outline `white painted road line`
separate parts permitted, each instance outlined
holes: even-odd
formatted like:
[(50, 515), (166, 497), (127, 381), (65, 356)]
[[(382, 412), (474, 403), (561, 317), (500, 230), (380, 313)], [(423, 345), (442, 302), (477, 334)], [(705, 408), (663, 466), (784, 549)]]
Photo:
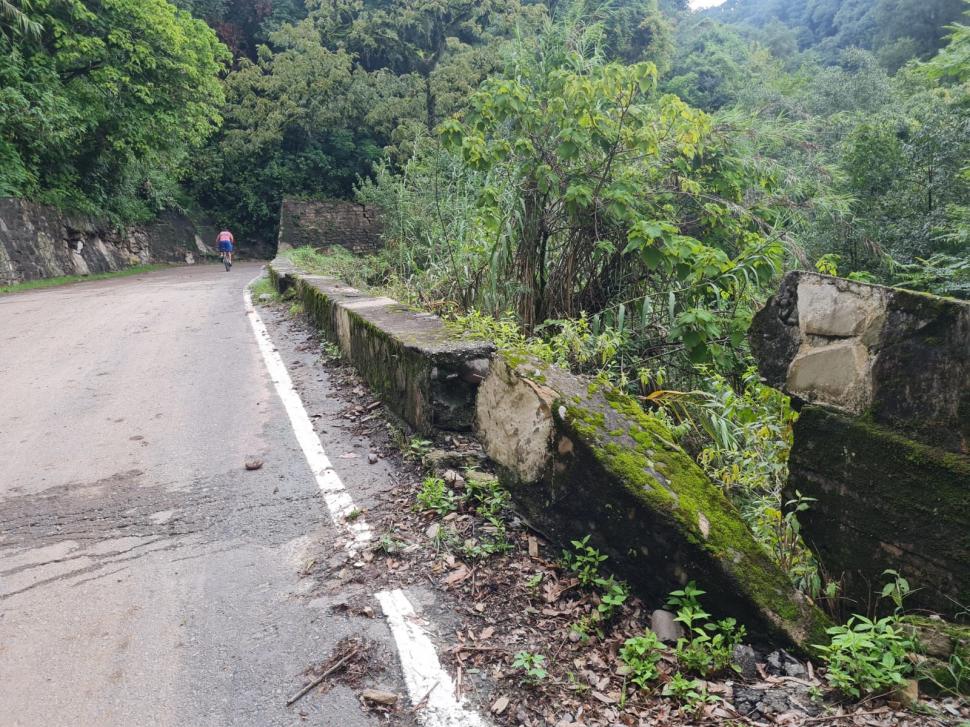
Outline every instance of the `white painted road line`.
[(353, 513), (359, 512), (327, 456), (299, 395), (294, 386), (286, 368), (275, 348), (264, 324), (253, 304), (248, 285), (244, 291), (245, 309), (253, 329), (266, 366), (289, 417), (293, 430), (314, 475), (335, 525), (348, 532), (350, 538), (345, 547), (355, 554), (373, 539), (373, 531), (362, 517), (352, 517)]
[(417, 712), (419, 718), (426, 727), (486, 727), (487, 722), (475, 712), (469, 710), (455, 696), (455, 686), (450, 676), (441, 666), (434, 646), (419, 620), (411, 603), (401, 590), (377, 592), (376, 596), (386, 616), (397, 646), (408, 691), (413, 704), (418, 705), (424, 700), (424, 705)]
[[(449, 674), (442, 668), (434, 646), (418, 619), (413, 606), (401, 589), (375, 594), (387, 619), (398, 650), (407, 687), (413, 705), (418, 708), (418, 718), (425, 727), (489, 727), (489, 723), (475, 712), (467, 709), (455, 696), (455, 686)], [(347, 520), (356, 509), (352, 498), (329, 461), (298, 393), (281, 358), (275, 348), (264, 324), (253, 304), (248, 285), (244, 292), (245, 308), (268, 370), (290, 419), (294, 431), (318, 484), (334, 523), (348, 532), (351, 538), (346, 547), (354, 554), (373, 539), (373, 532), (362, 516)]]

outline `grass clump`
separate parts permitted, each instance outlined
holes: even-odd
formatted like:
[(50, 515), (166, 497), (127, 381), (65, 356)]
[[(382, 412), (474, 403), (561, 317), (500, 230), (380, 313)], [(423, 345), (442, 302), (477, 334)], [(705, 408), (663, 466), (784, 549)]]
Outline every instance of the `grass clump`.
[[(281, 296), (274, 286), (271, 280), (267, 277), (262, 277), (250, 285), (251, 295), (256, 302), (280, 302)], [(267, 295), (271, 297), (267, 300), (262, 297)]]
[(458, 499), (441, 477), (430, 476), (425, 478), (416, 498), (420, 510), (433, 511), (440, 515), (446, 515), (457, 510)]

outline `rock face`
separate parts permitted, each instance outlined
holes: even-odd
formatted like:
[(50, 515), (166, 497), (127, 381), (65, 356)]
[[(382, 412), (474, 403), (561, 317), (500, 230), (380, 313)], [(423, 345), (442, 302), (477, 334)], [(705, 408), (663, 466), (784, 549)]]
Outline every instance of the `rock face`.
[(801, 407), (789, 463), (789, 497), (798, 494), (816, 499), (800, 517), (805, 538), (832, 578), (843, 577), (844, 593), (862, 609), (876, 600), (887, 568), (906, 575), (915, 591), (906, 604), (952, 614), (956, 603), (970, 603), (970, 323), (970, 303), (806, 273), (791, 273), (751, 326), (751, 341), (762, 375), (772, 385), (791, 395)]
[(792, 590), (788, 577), (778, 569), (754, 539), (735, 508), (686, 453), (673, 443), (663, 423), (645, 413), (636, 401), (616, 391), (599, 389), (585, 380), (551, 366), (530, 362), (511, 363), (498, 356), (480, 390), (477, 405), (477, 430), (488, 455), (498, 464), (501, 478), (526, 516), (560, 543), (590, 535), (590, 543), (609, 556), (609, 567), (642, 595), (657, 601), (692, 578), (711, 594), (711, 607), (722, 614), (740, 617), (756, 634), (776, 636), (801, 647), (824, 640), (825, 617)]
[(282, 203), (279, 236), (280, 248), (309, 246), (320, 247), (339, 245), (356, 254), (374, 254), (383, 247), (381, 222), (379, 212), (375, 208), (351, 202), (335, 200), (316, 201), (286, 199)]
[(68, 215), (53, 208), (12, 198), (0, 198), (0, 286), (42, 278), (108, 272), (139, 264), (158, 262), (189, 263), (206, 254), (214, 254), (204, 242), (215, 238), (216, 231), (198, 227), (186, 217), (168, 212), (153, 224), (119, 230), (91, 218)]
[(334, 278), (304, 274), (283, 257), (270, 264), (270, 277), (281, 292), (292, 288), (317, 326), (340, 347), (341, 351), (396, 414), (420, 431), (428, 433), (437, 428), (461, 431), (471, 429), (474, 418), (476, 392), (495, 349), (491, 343), (464, 339), (448, 330), (438, 316), (413, 311), (391, 299), (368, 296)]

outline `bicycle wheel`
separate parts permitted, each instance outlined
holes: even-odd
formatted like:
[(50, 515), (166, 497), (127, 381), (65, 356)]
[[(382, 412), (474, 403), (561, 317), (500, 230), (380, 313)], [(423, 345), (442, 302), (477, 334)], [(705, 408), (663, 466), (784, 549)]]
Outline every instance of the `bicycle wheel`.
[(223, 260), (226, 272), (229, 272), (231, 265), (227, 255), (224, 252), (223, 256)]

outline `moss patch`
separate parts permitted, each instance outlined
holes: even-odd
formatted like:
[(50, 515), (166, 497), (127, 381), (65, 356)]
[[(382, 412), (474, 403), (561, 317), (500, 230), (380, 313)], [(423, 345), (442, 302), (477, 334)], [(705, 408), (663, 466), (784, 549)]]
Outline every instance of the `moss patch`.
[[(735, 507), (683, 449), (676, 445), (665, 424), (644, 411), (636, 400), (599, 382), (593, 384), (551, 366), (544, 370), (544, 385), (556, 393), (552, 416), (560, 437), (568, 437), (575, 447), (550, 453), (550, 463), (541, 483), (515, 483), (513, 473), (505, 472), (514, 495), (531, 518), (564, 541), (590, 535), (594, 544), (610, 556), (612, 566), (645, 598), (661, 598), (690, 577), (717, 597), (719, 613), (741, 617), (754, 633), (778, 637), (799, 647), (825, 642), (828, 621), (820, 611), (795, 592), (788, 579), (756, 541)], [(533, 380), (531, 362), (517, 368), (518, 377)]]

